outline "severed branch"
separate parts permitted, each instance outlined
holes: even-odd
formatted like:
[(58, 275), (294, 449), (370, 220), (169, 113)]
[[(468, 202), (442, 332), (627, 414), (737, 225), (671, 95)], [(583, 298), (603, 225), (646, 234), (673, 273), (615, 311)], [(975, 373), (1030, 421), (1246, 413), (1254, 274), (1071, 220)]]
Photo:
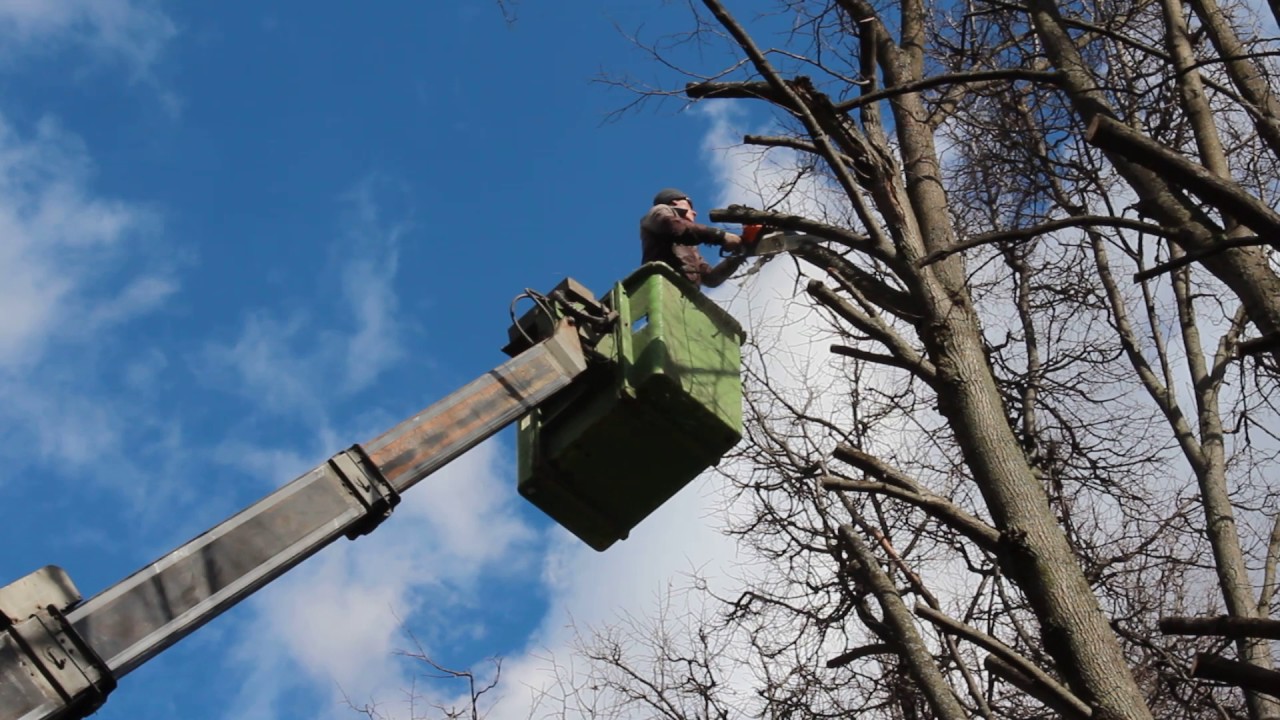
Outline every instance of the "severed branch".
[(1083, 720), (1092, 717), (1092, 710), (1086, 706), (1082, 709), (1088, 714), (1080, 714), (1080, 708), (1065, 702), (1051, 692), (1047, 692), (1045, 688), (1034, 679), (995, 655), (989, 654), (984, 659), (984, 665), (988, 671), (1034, 698), (1049, 708), (1059, 713), (1068, 720)]
[[(795, 137), (785, 136), (769, 136), (748, 134), (743, 137), (744, 144), (768, 147), (779, 147), (792, 149), (820, 156), (820, 150), (810, 142)], [(844, 155), (840, 155), (847, 164), (852, 165), (852, 159)]]
[(1261, 234), (1280, 234), (1280, 215), (1231, 181), (1218, 177), (1199, 165), (1137, 130), (1108, 115), (1099, 113), (1094, 115), (1085, 134), (1086, 141), (1157, 173), (1170, 182), (1189, 190), (1202, 200), (1218, 209), (1225, 216), (1233, 219)]
[(829, 669), (840, 668), (862, 658), (879, 654), (891, 654), (896, 652), (893, 647), (884, 643), (875, 643), (850, 650), (826, 661), (825, 667)]
[(1271, 333), (1240, 343), (1237, 349), (1237, 356), (1241, 358), (1265, 352), (1270, 352), (1280, 347), (1280, 333)]
[(1162, 633), (1168, 635), (1217, 636), (1235, 639), (1244, 638), (1257, 638), (1280, 639), (1280, 620), (1226, 616), (1196, 617), (1172, 616), (1159, 619), (1158, 626)]
[(822, 478), (822, 486), (828, 490), (873, 493), (899, 499), (924, 510), (948, 527), (959, 533), (981, 548), (994, 554), (999, 548), (999, 533), (993, 528), (960, 508), (945, 498), (925, 491), (907, 489), (893, 483), (860, 481), (834, 475), (827, 475)]
[(1210, 654), (1198, 653), (1191, 667), (1191, 675), (1196, 678), (1221, 682), (1254, 692), (1261, 693), (1275, 697), (1280, 697), (1280, 672), (1265, 669), (1243, 662), (1224, 659)]
[[(778, 147), (791, 149), (815, 155), (821, 156), (821, 150), (811, 143), (794, 137), (782, 136), (769, 136), (748, 134), (743, 137), (744, 144), (765, 147)], [(856, 169), (856, 160), (845, 153), (838, 153), (837, 157), (848, 166)]]
[(981, 234), (967, 240), (930, 253), (916, 262), (917, 266), (922, 267), (932, 264), (959, 252), (983, 245), (1001, 242), (1014, 242), (1032, 239), (1040, 235), (1066, 228), (1083, 227), (1106, 226), (1135, 230), (1157, 235), (1168, 235), (1167, 231), (1161, 226), (1137, 220), (1110, 216), (1096, 216), (1082, 215), (1059, 219), (1023, 228)]
[[(1090, 718), (1093, 713), (1092, 708), (1077, 697), (1066, 687), (1050, 676), (1027, 659), (999, 640), (977, 629), (956, 620), (926, 605), (918, 603), (915, 607), (915, 614), (947, 632), (964, 638), (985, 649), (1026, 678), (1038, 689), (1034, 693), (1018, 685), (1022, 689), (1054, 709), (1077, 718)], [(1051, 702), (1045, 698), (1053, 698)]]
[(762, 99), (785, 108), (792, 107), (791, 99), (784, 94), (779, 93), (769, 83), (761, 82), (728, 82), (706, 81), (686, 84), (685, 89), (686, 96), (692, 99)]
[(895, 367), (915, 373), (917, 369), (909, 363), (891, 355), (862, 350), (858, 348), (839, 344), (832, 344), (828, 350), (834, 354), (876, 364)]
[(716, 208), (709, 211), (709, 218), (712, 222), (723, 223), (734, 223), (746, 225), (755, 224), (787, 230), (802, 232), (824, 240), (831, 240), (850, 247), (861, 248), (868, 248), (869, 239), (865, 236), (840, 227), (815, 221), (802, 216), (759, 210), (741, 205), (731, 205), (726, 208)]

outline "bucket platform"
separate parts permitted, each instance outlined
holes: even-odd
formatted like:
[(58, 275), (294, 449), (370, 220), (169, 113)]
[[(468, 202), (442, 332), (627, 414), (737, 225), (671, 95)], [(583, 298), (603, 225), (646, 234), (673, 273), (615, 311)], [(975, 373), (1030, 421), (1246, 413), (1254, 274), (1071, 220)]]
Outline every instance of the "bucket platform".
[(518, 422), (518, 492), (597, 551), (609, 547), (707, 468), (716, 464), (742, 437), (741, 345), (746, 336), (737, 321), (666, 264), (650, 262), (616, 285), (601, 302), (618, 315), (617, 323), (595, 344), (596, 361), (576, 384)]

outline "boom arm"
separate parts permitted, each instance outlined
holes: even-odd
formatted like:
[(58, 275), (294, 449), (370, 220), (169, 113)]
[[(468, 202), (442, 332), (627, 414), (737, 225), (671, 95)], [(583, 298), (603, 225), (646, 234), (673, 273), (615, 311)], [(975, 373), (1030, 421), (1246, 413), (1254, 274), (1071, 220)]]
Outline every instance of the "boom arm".
[(117, 680), (341, 536), (353, 538), (368, 532), (387, 516), (404, 491), (569, 385), (587, 367), (578, 332), (570, 321), (560, 321), (551, 336), (369, 442), (340, 453), (227, 520), (80, 605), (77, 591), (62, 571), (49, 567), (0, 590), (0, 720), (48, 720), (84, 717), (100, 705)]

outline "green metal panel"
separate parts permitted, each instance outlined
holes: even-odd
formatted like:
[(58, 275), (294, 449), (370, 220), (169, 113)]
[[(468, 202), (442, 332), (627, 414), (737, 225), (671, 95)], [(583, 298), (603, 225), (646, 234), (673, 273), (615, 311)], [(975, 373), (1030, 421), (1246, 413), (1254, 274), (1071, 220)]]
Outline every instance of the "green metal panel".
[(595, 347), (606, 360), (590, 368), (578, 384), (518, 423), (518, 469), (520, 493), (598, 551), (607, 548), (708, 467), (713, 465), (740, 440), (742, 432), (740, 349), (744, 336), (739, 324), (667, 265), (647, 264), (617, 285), (605, 300), (619, 315), (618, 328)]

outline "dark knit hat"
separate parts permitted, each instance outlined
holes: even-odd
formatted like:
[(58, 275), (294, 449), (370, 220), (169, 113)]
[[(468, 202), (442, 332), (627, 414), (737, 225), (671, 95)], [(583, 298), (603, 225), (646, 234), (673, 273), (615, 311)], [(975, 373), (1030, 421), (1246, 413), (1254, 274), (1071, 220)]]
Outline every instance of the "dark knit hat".
[(674, 188), (666, 188), (661, 190), (654, 196), (653, 205), (666, 205), (682, 199), (688, 199), (688, 195), (682, 191)]

